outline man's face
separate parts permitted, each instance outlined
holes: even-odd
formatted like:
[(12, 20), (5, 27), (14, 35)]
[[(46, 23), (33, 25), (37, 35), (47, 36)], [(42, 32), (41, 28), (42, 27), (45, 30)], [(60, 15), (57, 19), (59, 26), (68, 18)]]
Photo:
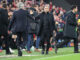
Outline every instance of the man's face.
[(44, 8), (44, 12), (49, 12), (49, 5), (46, 5)]

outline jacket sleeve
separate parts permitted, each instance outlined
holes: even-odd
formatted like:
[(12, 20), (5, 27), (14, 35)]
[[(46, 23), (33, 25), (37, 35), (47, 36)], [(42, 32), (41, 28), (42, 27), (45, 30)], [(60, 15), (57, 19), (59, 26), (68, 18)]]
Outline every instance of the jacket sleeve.
[(2, 16), (2, 18), (0, 18), (4, 21), (3, 22), (5, 25), (6, 26), (8, 27), (8, 21), (9, 23), (8, 18), (8, 14), (7, 10), (0, 9), (0, 13)]
[(34, 20), (34, 18), (30, 15), (28, 11), (27, 12), (27, 17)]
[(37, 35), (40, 36), (42, 30), (43, 22), (41, 18), (42, 16), (41, 15), (43, 14), (40, 14), (34, 19), (38, 21), (37, 22), (39, 25), (37, 31)]
[(3, 19), (6, 26), (8, 27), (9, 20), (8, 19), (8, 12), (6, 10), (6, 14), (4, 18)]
[(51, 31), (56, 30), (54, 18), (52, 14), (51, 15)]
[(15, 12), (14, 12), (11, 20), (10, 21), (8, 28), (9, 32), (10, 31), (15, 21), (16, 17), (15, 16)]
[(39, 20), (42, 14), (40, 14), (36, 16), (35, 19), (35, 20)]
[(74, 19), (72, 15), (68, 15), (67, 20), (68, 24), (75, 26), (77, 25), (76, 21), (74, 21), (75, 17)]

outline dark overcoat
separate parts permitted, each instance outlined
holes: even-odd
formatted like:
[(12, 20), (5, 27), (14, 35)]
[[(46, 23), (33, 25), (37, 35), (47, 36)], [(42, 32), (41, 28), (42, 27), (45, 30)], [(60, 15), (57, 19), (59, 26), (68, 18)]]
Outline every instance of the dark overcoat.
[(9, 30), (15, 33), (18, 32), (22, 32), (27, 31), (27, 22), (28, 24), (27, 19), (27, 11), (22, 9), (18, 9), (20, 10), (14, 12), (13, 15), (12, 20), (10, 22), (9, 26)]
[(8, 21), (9, 23), (8, 18), (8, 11), (6, 9), (0, 8), (0, 35), (4, 35), (7, 34), (8, 26)]
[(68, 11), (68, 14), (66, 18), (66, 23), (64, 29), (64, 37), (75, 38), (77, 38), (77, 33), (76, 29), (77, 25), (77, 21), (75, 17), (76, 17), (75, 14), (75, 12), (74, 14), (71, 10), (69, 13)]
[(38, 25), (40, 25), (38, 30), (37, 35), (40, 36), (45, 33), (52, 35), (53, 34), (53, 30), (55, 30), (55, 24), (54, 19), (52, 14), (43, 12), (38, 16), (37, 15), (36, 19), (40, 19), (40, 24)]

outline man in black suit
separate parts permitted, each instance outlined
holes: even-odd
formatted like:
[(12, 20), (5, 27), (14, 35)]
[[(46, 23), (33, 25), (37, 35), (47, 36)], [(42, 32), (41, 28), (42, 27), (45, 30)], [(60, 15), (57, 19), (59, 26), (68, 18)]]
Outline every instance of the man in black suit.
[[(37, 30), (37, 35), (40, 36), (41, 40), (42, 50), (42, 54), (44, 54), (46, 48), (46, 53), (47, 55), (49, 50), (50, 44), (50, 39), (52, 36), (54, 30), (55, 32), (55, 24), (54, 20), (53, 15), (49, 13), (49, 5), (47, 3), (44, 8), (44, 12), (42, 12), (38, 17), (37, 15), (36, 19), (40, 19), (40, 27), (38, 31)], [(47, 43), (47, 47), (45, 47), (45, 41)]]
[(8, 41), (9, 43), (8, 38), (7, 30), (8, 28), (8, 16), (7, 5), (5, 3), (1, 9), (0, 7), (0, 39), (5, 42), (6, 55), (7, 54), (11, 54), (9, 50), (9, 46)]
[[(13, 16), (9, 26), (9, 32), (8, 30), (9, 35), (12, 31), (12, 33), (17, 35), (17, 42), (16, 40), (17, 44), (18, 52), (18, 56), (22, 56), (22, 51), (21, 50), (24, 46), (25, 48), (25, 46), (27, 39), (27, 12), (24, 8), (24, 4), (22, 3), (18, 4), (18, 6), (19, 10), (15, 11), (13, 14)], [(20, 39), (23, 38), (23, 41)]]

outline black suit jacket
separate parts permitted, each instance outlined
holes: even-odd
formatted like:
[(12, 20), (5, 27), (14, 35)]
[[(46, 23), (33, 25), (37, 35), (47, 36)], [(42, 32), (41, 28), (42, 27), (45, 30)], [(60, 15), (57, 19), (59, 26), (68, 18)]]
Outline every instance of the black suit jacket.
[(19, 10), (14, 12), (13, 15), (12, 19), (9, 25), (9, 30), (11, 30), (13, 32), (22, 32), (27, 31), (27, 22), (28, 24), (27, 19), (28, 14), (26, 10), (20, 9)]
[(8, 11), (6, 9), (0, 8), (0, 35), (4, 35), (7, 34), (8, 24), (9, 20), (8, 22)]
[(50, 34), (52, 37), (53, 31), (54, 29), (55, 31), (55, 24), (54, 19), (52, 14), (43, 12), (44, 13), (42, 13), (36, 17), (36, 19), (40, 19), (40, 25), (39, 23), (40, 26), (38, 30), (37, 35), (39, 36), (45, 33)]

